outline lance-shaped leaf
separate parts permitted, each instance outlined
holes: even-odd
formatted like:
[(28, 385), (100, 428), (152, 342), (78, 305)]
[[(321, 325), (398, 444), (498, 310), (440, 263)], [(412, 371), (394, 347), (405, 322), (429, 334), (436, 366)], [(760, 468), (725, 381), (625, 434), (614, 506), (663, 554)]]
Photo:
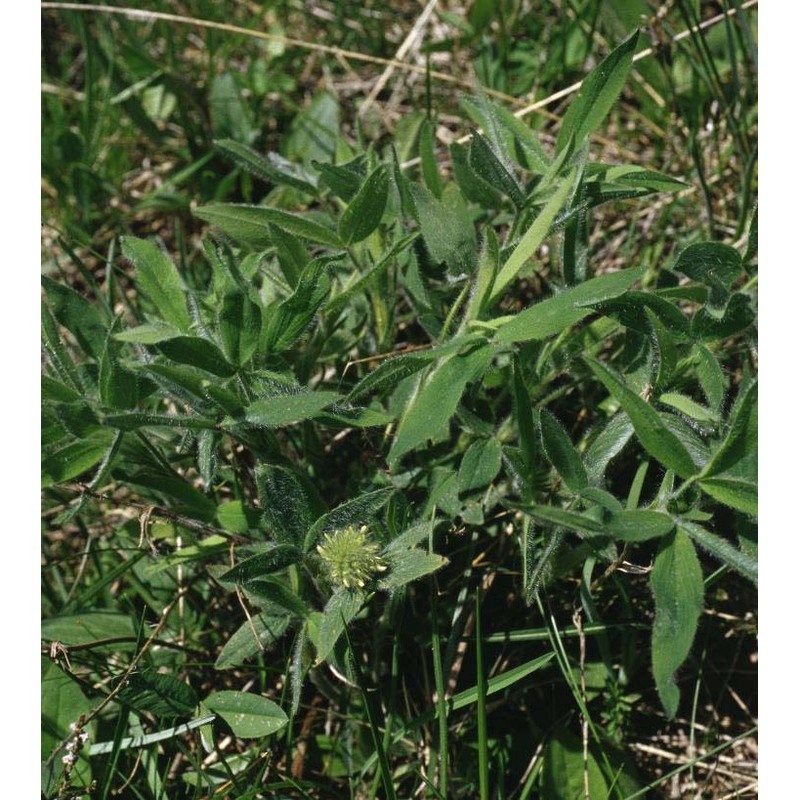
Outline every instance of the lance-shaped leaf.
[(719, 475), (712, 478), (703, 478), (698, 483), (705, 493), (722, 503), (750, 515), (758, 515), (758, 487), (754, 482), (741, 478), (723, 475)]
[(518, 181), (496, 154), (488, 142), (477, 130), (472, 136), (469, 149), (469, 163), (473, 170), (490, 185), (499, 188), (505, 195), (509, 197), (517, 208), (522, 208), (526, 202), (526, 198)]
[(294, 293), (275, 307), (266, 310), (263, 335), (265, 348), (269, 352), (279, 353), (290, 347), (299, 338), (309, 325), (328, 294), (331, 284), (327, 266), (339, 256), (317, 258), (308, 264), (301, 274)]
[(556, 152), (561, 151), (572, 135), (578, 147), (584, 139), (598, 128), (616, 100), (621, 91), (629, 72), (638, 41), (638, 30), (604, 59), (583, 81), (580, 89), (564, 117), (556, 143)]
[(342, 247), (341, 239), (335, 231), (307, 217), (276, 209), (263, 206), (228, 204), (212, 204), (195, 209), (195, 216), (218, 227), (233, 238), (258, 249), (264, 249), (272, 243), (268, 225), (273, 224), (291, 234), (314, 242), (335, 247)]
[(468, 493), (488, 486), (495, 478), (501, 468), (502, 448), (500, 442), (495, 438), (477, 440), (469, 446), (462, 459), (458, 475), (458, 488), (460, 493)]
[(250, 174), (268, 183), (285, 184), (312, 195), (318, 195), (315, 177), (301, 166), (288, 161), (276, 153), (270, 152), (265, 157), (248, 146), (231, 139), (222, 139), (214, 142), (214, 147), (229, 159)]
[(605, 526), (612, 536), (630, 542), (638, 542), (661, 537), (671, 532), (675, 528), (675, 523), (669, 515), (657, 511), (645, 509), (629, 509), (610, 514)]
[(68, 286), (57, 282), (46, 276), (41, 276), (42, 284), (47, 296), (48, 304), (58, 322), (72, 333), (85, 353), (99, 360), (102, 356), (106, 346), (106, 339), (109, 326), (101, 318), (98, 308)]
[(435, 571), (446, 565), (449, 561), (444, 557), (433, 553), (429, 553), (419, 548), (397, 549), (384, 555), (390, 568), (385, 577), (380, 580), (380, 588), (387, 590), (398, 588)]
[(643, 275), (643, 268), (636, 268), (602, 275), (565, 290), (556, 295), (538, 303), (507, 320), (502, 321), (497, 327), (496, 340), (500, 342), (512, 342), (543, 339), (559, 333), (594, 312), (593, 306), (622, 295), (628, 287)]
[(712, 533), (696, 523), (686, 520), (680, 519), (676, 521), (680, 528), (696, 542), (696, 544), (719, 560), (724, 564), (750, 580), (753, 584), (757, 586), (758, 570), (757, 559), (738, 549), (726, 540)]
[[(273, 428), (296, 423), (313, 417), (326, 408), (340, 400), (341, 396), (336, 393), (328, 391), (315, 391), (306, 389), (293, 392), (288, 392), (257, 400), (250, 404), (245, 411), (244, 420), (251, 425)], [(224, 424), (229, 426), (239, 423), (237, 419), (226, 419)]]
[(475, 245), (475, 229), (462, 197), (458, 192), (444, 193), (442, 200), (437, 199), (425, 186), (407, 181), (405, 185), (410, 197), (414, 215), (419, 223), (425, 245), (432, 260), (437, 264), (445, 262), (454, 273), (471, 270), (474, 261)]
[(283, 610), (274, 607), (275, 611), (280, 613), (261, 613), (244, 622), (231, 637), (221, 651), (214, 665), (215, 669), (224, 669), (242, 664), (248, 658), (260, 652), (274, 644), (285, 632), (289, 626), (291, 619)]
[(256, 466), (255, 474), (260, 504), (268, 533), (277, 540), (302, 546), (306, 533), (319, 511), (314, 505), (313, 488), (302, 479), (301, 475), (287, 467), (269, 464)]
[(316, 643), (317, 654), (315, 663), (319, 664), (328, 657), (345, 628), (361, 609), (365, 599), (364, 592), (345, 588), (341, 588), (336, 590), (327, 603), (322, 615)]
[(570, 173), (563, 178), (561, 183), (522, 237), (511, 254), (501, 268), (497, 276), (492, 290), (490, 302), (496, 300), (502, 293), (506, 287), (517, 275), (528, 260), (533, 257), (548, 234), (557, 215), (573, 192), (578, 172), (574, 168)]
[(220, 580), (235, 581), (239, 584), (271, 574), (299, 561), (301, 557), (300, 551), (291, 544), (278, 544), (263, 552), (259, 553), (244, 560), (222, 575)]
[(676, 530), (661, 541), (650, 578), (655, 604), (655, 616), (652, 637), (652, 653), (653, 671), (658, 693), (668, 717), (674, 717), (678, 708), (680, 695), (674, 676), (689, 654), (703, 607), (703, 577), (701, 567), (691, 540), (682, 530)]
[(306, 534), (304, 548), (306, 552), (316, 545), (323, 535), (350, 526), (359, 527), (368, 523), (389, 500), (394, 492), (394, 487), (385, 487), (359, 496), (345, 502), (318, 518)]
[(371, 234), (378, 226), (383, 215), (388, 196), (389, 176), (388, 168), (382, 163), (370, 174), (341, 216), (339, 224), (339, 235), (346, 245), (361, 241)]
[(757, 448), (758, 424), (757, 397), (757, 384), (754, 380), (746, 389), (743, 397), (738, 400), (734, 409), (734, 416), (727, 434), (721, 445), (701, 473), (701, 477), (708, 478), (730, 469), (746, 456), (756, 452)]
[(201, 369), (221, 377), (232, 377), (237, 369), (229, 363), (217, 345), (206, 339), (196, 336), (179, 336), (158, 342), (155, 346), (166, 356), (173, 361)]
[(573, 491), (578, 492), (588, 484), (587, 474), (580, 457), (565, 430), (552, 414), (546, 410), (542, 410), (540, 420), (543, 443), (545, 452), (549, 460), (566, 484)]
[(452, 356), (438, 365), (428, 374), (422, 377), (416, 391), (412, 396), (405, 409), (389, 454), (389, 463), (395, 463), (404, 455), (428, 440), (439, 437), (446, 433), (449, 420), (454, 414), (466, 386), (487, 368), (494, 352), (488, 345), (480, 345), (468, 353)]
[(143, 290), (157, 308), (162, 318), (182, 331), (188, 331), (190, 326), (190, 318), (179, 274), (171, 259), (152, 242), (132, 237), (122, 237), (122, 251), (125, 258), (132, 262), (137, 272), (137, 286)]
[(221, 339), (226, 357), (234, 364), (243, 365), (253, 354), (258, 344), (262, 322), (261, 308), (241, 291), (230, 292), (224, 297), (218, 320)]
[(586, 359), (586, 363), (610, 393), (620, 404), (630, 418), (636, 435), (645, 450), (664, 465), (683, 478), (690, 478), (696, 471), (694, 463), (688, 451), (681, 441), (669, 428), (653, 408), (627, 386), (606, 367), (593, 359)]
[(540, 522), (563, 528), (583, 534), (604, 534), (604, 524), (600, 521), (587, 515), (553, 506), (536, 505), (523, 508), (532, 517)]

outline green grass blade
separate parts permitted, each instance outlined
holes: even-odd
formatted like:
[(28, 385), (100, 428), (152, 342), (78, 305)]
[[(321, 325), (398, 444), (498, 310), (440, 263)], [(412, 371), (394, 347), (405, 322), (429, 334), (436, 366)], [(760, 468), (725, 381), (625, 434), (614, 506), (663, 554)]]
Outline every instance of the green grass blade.
[(483, 659), (483, 652), (481, 614), (481, 592), (477, 589), (475, 599), (475, 625), (476, 686), (478, 749), (479, 793), (481, 800), (489, 800), (489, 758), (486, 701), (488, 688)]

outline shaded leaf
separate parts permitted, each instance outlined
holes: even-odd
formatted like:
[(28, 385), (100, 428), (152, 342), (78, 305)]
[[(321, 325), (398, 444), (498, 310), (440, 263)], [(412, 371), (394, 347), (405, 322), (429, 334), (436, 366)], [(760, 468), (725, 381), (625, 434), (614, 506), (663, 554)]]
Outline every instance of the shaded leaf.
[(268, 183), (288, 185), (312, 195), (318, 195), (315, 177), (300, 166), (288, 161), (278, 154), (271, 152), (264, 156), (248, 146), (231, 139), (222, 139), (214, 142), (214, 146), (228, 158), (250, 174)]
[(653, 671), (658, 693), (668, 717), (673, 719), (678, 709), (680, 695), (674, 676), (689, 654), (703, 607), (703, 575), (692, 541), (683, 530), (677, 530), (661, 540), (650, 577), (650, 582), (655, 604), (655, 615), (652, 637), (652, 653)]
[(498, 188), (508, 197), (509, 197), (517, 208), (522, 208), (525, 204), (526, 198), (518, 181), (499, 158), (487, 141), (477, 130), (472, 135), (469, 148), (469, 162), (474, 171), (491, 186)]
[(316, 644), (316, 658), (315, 663), (319, 664), (330, 655), (337, 641), (347, 626), (360, 610), (365, 600), (365, 596), (363, 592), (356, 590), (341, 588), (335, 591), (328, 601), (322, 614)]
[(262, 321), (261, 308), (241, 291), (233, 291), (225, 295), (218, 317), (219, 330), (225, 356), (231, 364), (240, 366), (246, 363), (256, 350), (261, 332)]
[(420, 227), (425, 245), (432, 260), (436, 263), (446, 263), (455, 274), (472, 268), (476, 246), (474, 227), (463, 203), (447, 204), (448, 197), (452, 202), (455, 195), (444, 193), (442, 200), (437, 199), (426, 187), (408, 181), (408, 190), (412, 199), (415, 215)]
[(565, 430), (550, 412), (542, 410), (540, 420), (544, 449), (548, 459), (569, 488), (577, 493), (589, 483), (586, 471), (579, 455)]
[(682, 273), (691, 279), (711, 287), (717, 287), (729, 290), (742, 271), (742, 262), (738, 251), (728, 245), (711, 242), (700, 242), (689, 245), (681, 252), (672, 268)]
[(246, 659), (268, 648), (281, 637), (289, 626), (290, 618), (282, 609), (280, 615), (263, 613), (253, 616), (251, 620), (246, 620), (231, 637), (221, 651), (214, 665), (219, 670), (243, 664)]
[(680, 528), (695, 541), (697, 545), (718, 559), (724, 564), (745, 577), (757, 586), (758, 570), (757, 560), (753, 556), (739, 550), (726, 540), (707, 530), (697, 523), (678, 518), (677, 523)]
[(331, 282), (328, 272), (329, 264), (339, 257), (319, 257), (310, 262), (303, 270), (292, 295), (281, 302), (276, 308), (267, 309), (264, 330), (264, 348), (269, 352), (279, 353), (292, 346), (308, 327), (330, 290)]
[(388, 503), (395, 491), (394, 487), (385, 487), (359, 496), (345, 502), (318, 518), (308, 532), (305, 538), (304, 551), (308, 551), (318, 543), (323, 535), (350, 526), (358, 527), (369, 524), (379, 510)]
[(255, 579), (280, 570), (299, 561), (303, 555), (295, 546), (288, 544), (276, 544), (265, 551), (245, 559), (222, 575), (220, 580), (233, 581), (239, 584)]
[(496, 438), (476, 440), (469, 446), (462, 459), (458, 474), (458, 487), (460, 493), (468, 493), (488, 486), (494, 479), (500, 470), (501, 466), (502, 446)]
[(524, 507), (525, 512), (538, 521), (581, 533), (595, 534), (604, 532), (604, 524), (595, 518), (577, 512), (565, 510), (554, 506), (535, 505)]
[(746, 389), (742, 398), (738, 399), (734, 411), (734, 417), (725, 438), (701, 473), (701, 478), (708, 478), (730, 469), (747, 456), (757, 452), (758, 444), (758, 404), (757, 384), (754, 380)]
[[(83, 645), (103, 640), (123, 637), (132, 639), (128, 647), (136, 647), (135, 636), (136, 632), (134, 624), (129, 615), (115, 612), (88, 611), (83, 613), (54, 617), (43, 620), (41, 624), (41, 638), (48, 641), (58, 641), (68, 646)], [(116, 643), (115, 647), (123, 649), (127, 646), (123, 643)]]
[(313, 520), (317, 515), (314, 508), (310, 488), (302, 478), (290, 468), (271, 464), (263, 464), (256, 467), (256, 479), (260, 504), (263, 511), (264, 520), (267, 530), (275, 539), (301, 546)]
[(192, 715), (198, 703), (198, 698), (193, 688), (172, 674), (160, 674), (152, 669), (136, 670), (127, 679), (118, 696), (121, 702), (125, 703), (140, 711), (145, 711), (160, 716), (174, 717)]
[(212, 341), (196, 336), (179, 336), (174, 338), (161, 341), (154, 346), (172, 361), (201, 369), (221, 377), (230, 377), (236, 373), (236, 367), (229, 363), (221, 351)]
[(552, 800), (577, 800), (586, 796), (586, 785), (588, 784), (589, 798), (606, 798), (609, 794), (608, 786), (594, 753), (591, 749), (585, 762), (581, 739), (564, 728), (557, 728), (547, 746), (544, 753), (542, 786), (544, 795)]
[(96, 306), (88, 301), (69, 286), (59, 283), (46, 276), (42, 276), (41, 281), (46, 294), (49, 306), (56, 320), (74, 335), (79, 345), (86, 354), (100, 360), (105, 348), (109, 325), (104, 323)]
[(605, 524), (607, 529), (614, 537), (630, 542), (637, 542), (665, 536), (674, 529), (675, 523), (669, 515), (658, 511), (642, 509), (629, 509), (610, 514)]
[(339, 226), (339, 235), (345, 244), (349, 245), (367, 238), (379, 225), (387, 202), (389, 182), (389, 172), (387, 167), (381, 164), (369, 175), (340, 217)]

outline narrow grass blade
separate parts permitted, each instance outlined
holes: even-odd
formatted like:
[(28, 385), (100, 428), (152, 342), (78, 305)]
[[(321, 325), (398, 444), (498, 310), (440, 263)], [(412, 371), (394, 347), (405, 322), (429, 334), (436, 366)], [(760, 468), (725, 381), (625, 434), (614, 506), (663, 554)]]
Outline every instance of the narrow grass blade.
[(486, 699), (488, 690), (483, 658), (482, 628), (481, 621), (481, 599), (480, 590), (477, 590), (475, 600), (475, 625), (476, 637), (475, 641), (477, 710), (478, 755), (479, 791), (481, 800), (489, 800), (489, 762)]

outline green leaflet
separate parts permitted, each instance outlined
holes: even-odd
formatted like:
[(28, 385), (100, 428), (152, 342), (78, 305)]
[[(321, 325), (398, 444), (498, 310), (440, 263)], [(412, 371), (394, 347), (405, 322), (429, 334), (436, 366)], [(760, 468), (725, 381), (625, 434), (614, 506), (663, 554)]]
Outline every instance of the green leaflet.
[(304, 389), (255, 400), (246, 408), (243, 420), (226, 418), (223, 424), (229, 427), (245, 422), (258, 427), (274, 428), (296, 423), (313, 417), (342, 398), (334, 392)]
[(455, 275), (463, 271), (471, 271), (475, 257), (475, 233), (471, 218), (460, 193), (455, 192), (445, 193), (442, 200), (437, 199), (425, 186), (407, 181), (407, 188), (411, 197), (414, 213), (419, 223), (425, 245), (433, 262), (438, 264), (445, 262)]
[(587, 474), (579, 455), (565, 430), (550, 412), (543, 410), (540, 417), (542, 436), (545, 452), (551, 463), (569, 488), (576, 492), (587, 486), (588, 482)]
[(217, 714), (227, 722), (235, 736), (242, 738), (260, 738), (276, 732), (288, 723), (288, 717), (277, 704), (259, 695), (247, 692), (225, 690), (213, 693), (204, 699), (202, 704), (205, 708)]
[(661, 537), (671, 532), (675, 528), (675, 523), (669, 515), (657, 511), (645, 509), (628, 509), (611, 514), (606, 524), (607, 529), (614, 537), (630, 542), (638, 542)]
[(727, 435), (718, 449), (706, 465), (701, 474), (701, 478), (708, 478), (729, 470), (745, 457), (757, 451), (758, 441), (757, 382), (753, 381), (746, 389), (743, 397), (739, 398), (734, 409), (735, 416), (731, 422)]
[(610, 796), (608, 786), (592, 746), (585, 761), (581, 739), (566, 728), (557, 728), (543, 753), (543, 781), (542, 788), (545, 796), (551, 800), (574, 800), (585, 797), (585, 788), (587, 784), (590, 798), (605, 798)]
[(288, 161), (278, 154), (271, 152), (264, 156), (246, 145), (231, 139), (222, 139), (214, 142), (216, 149), (247, 172), (269, 183), (283, 183), (304, 192), (315, 196), (319, 193), (316, 184), (316, 178), (301, 166)]
[(315, 663), (319, 664), (328, 657), (345, 628), (360, 610), (365, 600), (365, 595), (361, 591), (344, 588), (338, 588), (330, 598), (324, 609), (319, 627), (316, 649), (317, 650)]
[(395, 589), (420, 578), (441, 568), (448, 563), (448, 559), (434, 553), (429, 553), (419, 548), (414, 547), (403, 549), (397, 549), (384, 555), (389, 566), (389, 570), (385, 577), (380, 580), (379, 585), (381, 589), (388, 590)]
[(675, 680), (675, 673), (684, 662), (690, 651), (703, 605), (703, 575), (692, 541), (683, 530), (676, 530), (661, 541), (650, 577), (650, 582), (655, 604), (655, 617), (652, 636), (652, 654), (653, 672), (658, 693), (668, 717), (673, 718), (677, 712), (680, 696)]
[(699, 484), (704, 492), (722, 503), (745, 513), (755, 516), (758, 512), (758, 485), (752, 481), (735, 477), (728, 477), (724, 475), (719, 475), (712, 478), (700, 479)]
[(341, 216), (339, 224), (339, 235), (344, 243), (348, 245), (361, 241), (371, 234), (379, 225), (387, 202), (389, 182), (389, 172), (386, 165), (381, 164), (368, 176), (366, 180)]
[(228, 641), (222, 649), (214, 665), (215, 669), (219, 670), (243, 664), (245, 660), (271, 646), (283, 635), (289, 626), (291, 619), (283, 610), (273, 607), (279, 614), (266, 612), (253, 616), (251, 620), (245, 620)]
[(335, 247), (341, 247), (343, 243), (335, 231), (309, 218), (300, 215), (263, 206), (228, 204), (212, 204), (195, 209), (195, 216), (220, 228), (232, 237), (258, 249), (264, 249), (273, 242), (269, 232), (269, 225), (274, 225), (293, 235), (318, 243)]
[(181, 280), (177, 270), (171, 259), (151, 241), (129, 237), (122, 237), (122, 251), (124, 256), (133, 263), (136, 269), (138, 286), (143, 289), (158, 310), (163, 320), (184, 332), (188, 331), (191, 323)]
[(497, 327), (496, 342), (516, 342), (543, 339), (560, 333), (571, 325), (590, 315), (594, 310), (592, 306), (621, 295), (633, 283), (644, 275), (642, 267), (598, 276), (561, 292), (528, 308), (509, 319), (502, 320)]
[(446, 435), (448, 422), (455, 412), (462, 394), (468, 383), (476, 378), (487, 368), (494, 352), (488, 345), (480, 345), (468, 353), (451, 356), (436, 366), (420, 379), (417, 389), (404, 410), (389, 455), (389, 463), (395, 463), (404, 455), (428, 440)]
[(598, 128), (616, 100), (626, 80), (638, 42), (639, 34), (638, 29), (624, 42), (611, 53), (583, 80), (581, 88), (569, 107), (563, 119), (556, 143), (556, 153), (564, 148), (571, 137), (575, 139), (576, 147), (580, 147), (585, 139)]
[(753, 584), (757, 586), (758, 572), (758, 565), (755, 557), (734, 547), (730, 542), (707, 530), (697, 523), (688, 520), (678, 519), (677, 523), (680, 529), (692, 538), (698, 546), (712, 555), (724, 564), (750, 580)]
[(263, 328), (263, 347), (267, 352), (280, 353), (294, 344), (308, 327), (327, 296), (332, 284), (328, 273), (330, 263), (338, 259), (338, 256), (317, 258), (310, 262), (302, 271), (293, 294), (276, 306), (272, 306), (265, 311), (265, 322)]
[(255, 579), (260, 578), (284, 568), (299, 561), (302, 555), (298, 548), (289, 544), (278, 544), (263, 552), (259, 553), (244, 560), (222, 575), (220, 580), (229, 581), (235, 581), (239, 584)]
[(586, 358), (586, 363), (610, 393), (620, 404), (631, 419), (637, 438), (648, 453), (683, 478), (690, 478), (696, 471), (695, 464), (687, 449), (651, 406), (629, 388), (606, 367), (593, 359)]
[(543, 208), (517, 244), (514, 250), (502, 266), (495, 280), (490, 299), (490, 303), (498, 299), (507, 286), (517, 275), (528, 260), (533, 257), (548, 234), (556, 216), (563, 207), (574, 190), (578, 171), (574, 169), (562, 179), (560, 184)]

